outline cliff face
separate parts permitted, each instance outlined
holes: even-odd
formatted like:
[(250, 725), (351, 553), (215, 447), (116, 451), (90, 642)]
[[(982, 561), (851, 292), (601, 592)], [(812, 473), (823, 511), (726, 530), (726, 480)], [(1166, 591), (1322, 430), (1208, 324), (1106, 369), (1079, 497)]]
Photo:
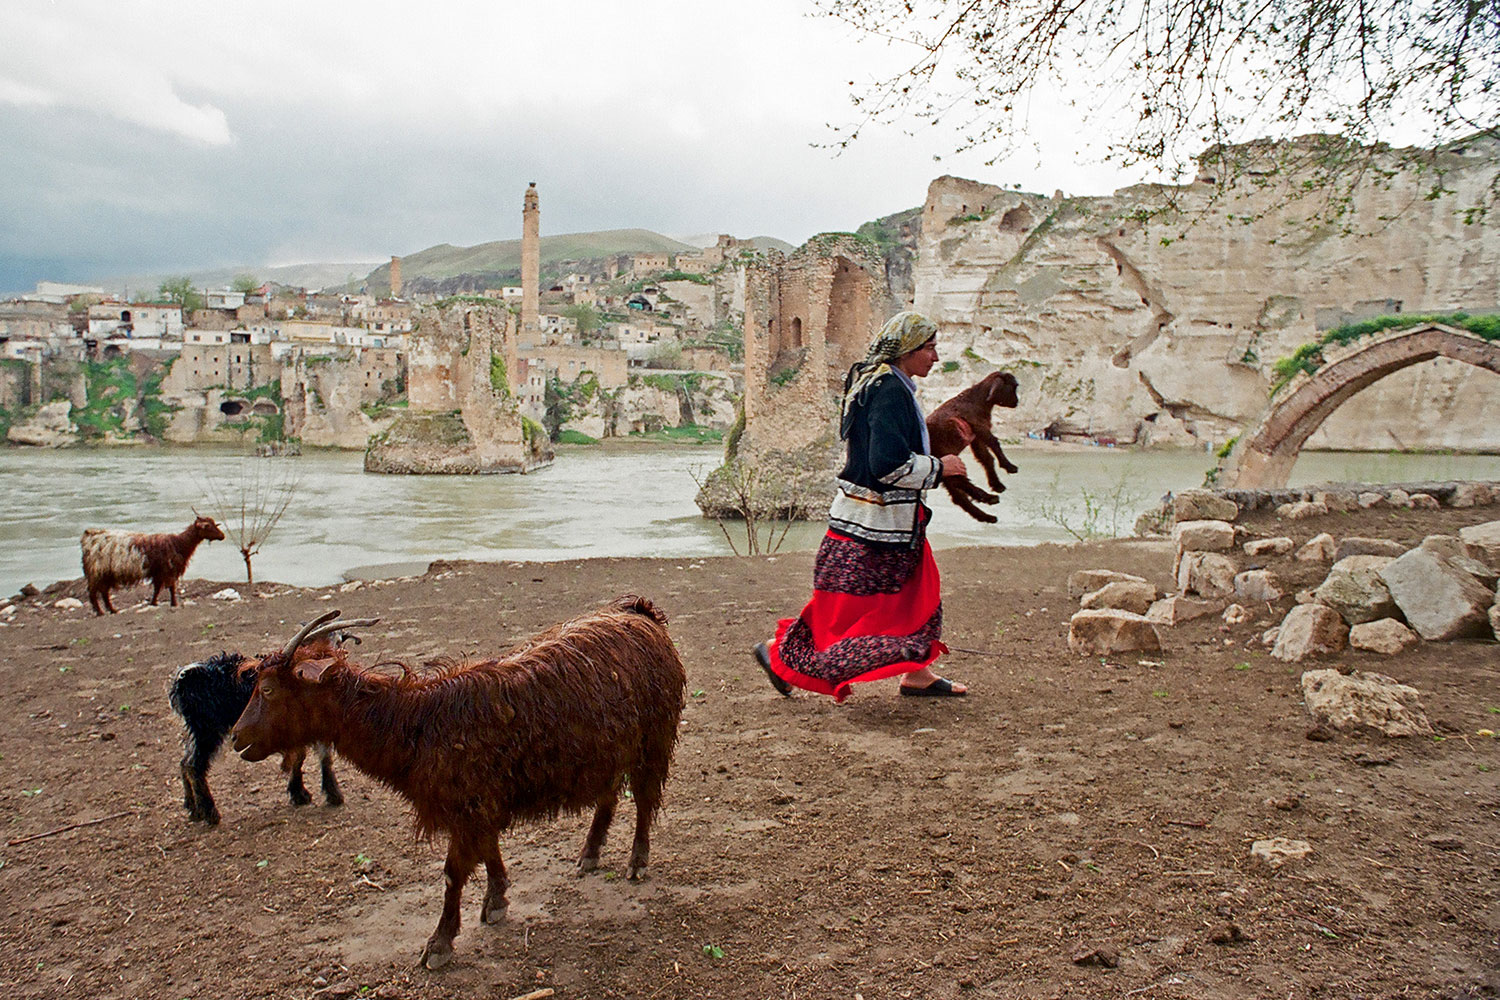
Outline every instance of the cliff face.
[[(1048, 198), (946, 176), (933, 181), (923, 210), (914, 307), (941, 321), (943, 364), (926, 383), (924, 397), (936, 402), (996, 367), (1015, 371), (1021, 386), (1021, 407), (996, 416), (1010, 433), (1053, 428), (1142, 443), (1218, 444), (1253, 423), (1267, 405), (1272, 363), (1326, 330), (1349, 320), (1393, 313), (1490, 312), (1500, 306), (1500, 229), (1493, 217), (1466, 224), (1458, 209), (1478, 203), (1500, 169), (1500, 143), (1477, 142), (1439, 157), (1443, 185), (1455, 193), (1427, 201), (1435, 177), (1398, 174), (1387, 183), (1366, 183), (1356, 191), (1348, 214), (1358, 235), (1307, 220), (1310, 204), (1277, 202), (1275, 189), (1246, 180), (1238, 190), (1218, 192), (1212, 179), (1173, 189), (1142, 185), (1099, 197)], [(1309, 448), (1500, 448), (1500, 394), (1493, 375), (1455, 362), (1430, 362), (1395, 373), (1353, 398), (1308, 443)]]

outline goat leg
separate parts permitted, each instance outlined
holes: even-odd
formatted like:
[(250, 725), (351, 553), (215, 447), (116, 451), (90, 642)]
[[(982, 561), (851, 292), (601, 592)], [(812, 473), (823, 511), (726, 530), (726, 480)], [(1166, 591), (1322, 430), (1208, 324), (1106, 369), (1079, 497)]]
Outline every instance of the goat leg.
[(982, 443), (984, 447), (993, 453), (1001, 467), (1009, 474), (1016, 474), (1020, 469), (1008, 460), (999, 441), (991, 432), (986, 430), (976, 434), (976, 443)]
[(954, 504), (975, 519), (984, 523), (997, 523), (997, 517), (980, 510), (974, 503), (974, 499), (993, 496), (993, 500), (985, 500), (984, 502), (998, 502), (998, 497), (981, 490), (965, 477), (948, 477), (943, 480), (943, 484)]
[(506, 917), (508, 906), (507, 892), (510, 885), (496, 835), (492, 840), (487, 839), (485, 844), (486, 850), (485, 863), (488, 881), (486, 894), (481, 907), (480, 916), (481, 922), (487, 924), (499, 923)]
[(589, 832), (578, 861), (578, 872), (581, 874), (598, 869), (600, 851), (604, 842), (618, 802), (618, 790), (613, 788), (598, 799)]
[(1006, 488), (999, 478), (995, 465), (995, 456), (987, 444), (977, 437), (970, 447), (978, 463), (984, 470), (987, 482), (996, 493), (1003, 492)]
[(281, 767), (288, 778), (287, 790), (292, 804), (299, 807), (310, 804), (312, 800), (303, 780), (303, 765), (307, 751), (303, 746), (284, 754)]
[(181, 763), (181, 771), (184, 788), (184, 804), (192, 821), (201, 821), (210, 826), (219, 825), (221, 818), (205, 778), (213, 751), (204, 754), (196, 743), (187, 749)]
[(452, 943), (461, 928), (460, 903), (463, 888), (476, 864), (471, 848), (454, 835), (450, 840), (449, 854), (444, 867), (445, 888), (443, 910), (437, 927), (424, 946), (419, 964), (430, 971), (447, 965), (452, 959)]
[(332, 749), (326, 744), (319, 744), (321, 776), (321, 785), (327, 806), (337, 807), (344, 805), (344, 799), (336, 776), (332, 766)]

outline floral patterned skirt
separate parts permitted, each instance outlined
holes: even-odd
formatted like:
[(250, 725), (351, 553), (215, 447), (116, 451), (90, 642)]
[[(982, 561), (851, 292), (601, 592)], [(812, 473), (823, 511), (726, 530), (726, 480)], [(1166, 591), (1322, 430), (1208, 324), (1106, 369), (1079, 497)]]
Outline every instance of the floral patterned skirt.
[(924, 539), (920, 550), (894, 549), (872, 546), (830, 530), (822, 542), (815, 563), (813, 595), (798, 618), (779, 621), (775, 639), (768, 646), (773, 671), (792, 685), (845, 700), (853, 683), (872, 681), (924, 668), (948, 649), (940, 640), (942, 617), (939, 574), (928, 542)]

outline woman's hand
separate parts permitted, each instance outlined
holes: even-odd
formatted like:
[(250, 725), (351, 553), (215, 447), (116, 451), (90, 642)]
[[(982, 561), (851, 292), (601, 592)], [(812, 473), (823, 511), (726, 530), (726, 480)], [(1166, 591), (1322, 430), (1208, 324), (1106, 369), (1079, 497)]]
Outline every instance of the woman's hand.
[(957, 455), (946, 455), (941, 457), (941, 478), (962, 477), (967, 476), (966, 467), (961, 457)]

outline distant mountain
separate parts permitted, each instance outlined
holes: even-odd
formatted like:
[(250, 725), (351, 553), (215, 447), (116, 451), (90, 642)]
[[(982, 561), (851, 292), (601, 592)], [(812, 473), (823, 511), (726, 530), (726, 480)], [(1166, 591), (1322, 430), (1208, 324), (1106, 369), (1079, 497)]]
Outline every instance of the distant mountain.
[[(521, 240), (491, 241), (468, 248), (442, 244), (400, 257), (403, 283), (445, 283), (464, 274), (472, 276), (518, 274), (520, 269)], [(694, 250), (692, 246), (651, 231), (640, 229), (625, 229), (540, 237), (540, 264), (545, 272), (565, 261), (595, 260), (622, 254), (652, 252), (678, 253)], [(387, 262), (370, 272), (364, 282), (373, 288), (389, 287), (389, 266)]]
[[(757, 236), (741, 242), (747, 242), (752, 244), (759, 250), (775, 249), (787, 254), (795, 249), (794, 245), (774, 237), (766, 236)], [(687, 236), (678, 236), (673, 238), (697, 248), (705, 248), (713, 246), (717, 243), (719, 234), (698, 234)]]
[(123, 294), (126, 290), (134, 296), (153, 294), (165, 280), (187, 275), (196, 287), (203, 289), (227, 287), (238, 277), (248, 275), (261, 282), (272, 281), (284, 285), (314, 290), (335, 285), (342, 285), (353, 279), (356, 285), (377, 261), (309, 263), (274, 266), (249, 265), (205, 270), (168, 272), (108, 278), (95, 283), (111, 292)]

